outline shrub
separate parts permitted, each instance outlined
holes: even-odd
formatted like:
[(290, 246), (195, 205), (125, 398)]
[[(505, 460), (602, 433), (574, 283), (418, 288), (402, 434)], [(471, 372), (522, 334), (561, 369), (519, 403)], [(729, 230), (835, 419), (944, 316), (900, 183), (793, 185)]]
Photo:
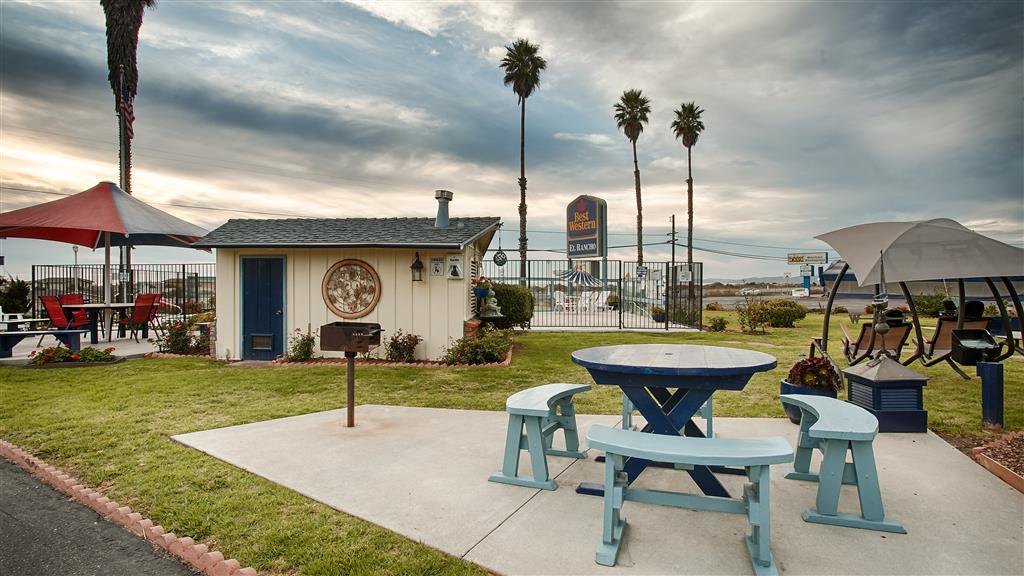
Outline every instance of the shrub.
[(387, 360), (399, 362), (413, 362), (415, 359), (415, 348), (423, 341), (420, 336), (413, 334), (405, 334), (400, 328), (389, 338), (385, 345), (385, 356)]
[(96, 362), (113, 361), (115, 358), (112, 353), (115, 349), (112, 346), (102, 350), (90, 347), (82, 349), (77, 352), (73, 352), (68, 348), (62, 345), (58, 345), (44, 349), (38, 352), (34, 350), (29, 353), (30, 358), (29, 363), (33, 365), (39, 365), (53, 363)]
[(749, 295), (744, 297), (744, 301), (736, 305), (737, 312), (740, 325), (742, 331), (750, 333), (760, 330), (762, 332), (767, 319), (767, 311), (764, 303), (760, 298), (755, 295)]
[(709, 327), (710, 331), (715, 332), (721, 332), (725, 330), (728, 324), (727, 318), (717, 316), (709, 318)]
[(195, 326), (200, 323), (206, 323), (215, 322), (216, 319), (215, 312), (209, 311), (193, 315), (188, 318), (187, 323), (190, 329), (195, 329)]
[(288, 347), (285, 355), (289, 360), (300, 361), (308, 360), (312, 358), (314, 353), (316, 334), (311, 332), (303, 333), (300, 328), (295, 328), (289, 338)]
[(496, 327), (504, 329), (515, 327), (527, 326), (532, 319), (534, 308), (534, 297), (528, 287), (512, 284), (504, 284), (496, 283), (491, 286), (503, 317), (493, 321)]
[(706, 304), (705, 309), (707, 311), (723, 311), (725, 310), (724, 306), (720, 303), (716, 301), (713, 301)]
[(442, 361), (447, 364), (483, 364), (503, 361), (509, 352), (512, 342), (511, 332), (507, 330), (494, 330), (485, 333), (478, 338), (464, 337), (454, 342), (446, 351)]
[(650, 306), (649, 310), (651, 314), (663, 314), (665, 313), (665, 309), (663, 307), (654, 305), (656, 306)]
[(836, 306), (832, 309), (832, 313), (835, 314), (841, 314), (848, 313), (848, 311), (847, 307), (843, 306), (839, 305), (841, 306)]
[(30, 297), (30, 287), (28, 282), (12, 277), (4, 278), (0, 276), (0, 307), (6, 313), (23, 313), (27, 312), (31, 304)]
[(913, 297), (914, 303), (919, 315), (933, 317), (938, 317), (945, 307), (943, 303), (947, 300), (946, 296), (939, 290), (931, 294), (921, 294)]
[(874, 310), (873, 306), (870, 304), (866, 304), (864, 307), (864, 314), (873, 314)]
[(793, 328), (795, 321), (804, 319), (807, 314), (807, 309), (803, 306), (795, 302), (789, 300), (775, 299), (764, 303), (768, 326), (776, 327)]
[(695, 310), (693, 312), (689, 312), (684, 306), (672, 308), (669, 312), (669, 321), (673, 323), (688, 326), (695, 326), (698, 324), (699, 312)]
[(174, 354), (187, 355), (207, 355), (209, 352), (209, 340), (207, 336), (199, 337), (195, 336), (191, 328), (187, 322), (177, 322), (166, 329), (164, 337), (162, 341), (162, 349), (167, 352)]
[(830, 361), (823, 357), (814, 357), (801, 359), (792, 367), (787, 377), (787, 381), (791, 384), (837, 391), (841, 390), (843, 386), (842, 377)]

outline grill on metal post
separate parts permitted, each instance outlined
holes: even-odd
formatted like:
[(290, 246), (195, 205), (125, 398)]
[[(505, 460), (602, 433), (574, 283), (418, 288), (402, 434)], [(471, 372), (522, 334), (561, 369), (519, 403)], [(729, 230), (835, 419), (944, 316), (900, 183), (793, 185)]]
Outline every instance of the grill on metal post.
[(320, 346), (322, 351), (343, 351), (347, 361), (347, 427), (355, 427), (355, 378), (354, 365), (356, 354), (360, 352), (366, 352), (380, 345), (381, 331), (380, 324), (374, 323), (352, 322), (344, 322), (340, 321), (322, 325), (320, 329)]

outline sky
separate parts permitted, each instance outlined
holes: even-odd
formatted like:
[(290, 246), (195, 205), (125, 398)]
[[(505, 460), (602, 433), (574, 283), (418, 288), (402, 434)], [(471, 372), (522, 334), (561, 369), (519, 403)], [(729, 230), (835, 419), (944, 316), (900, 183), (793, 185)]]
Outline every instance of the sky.
[[(652, 116), (637, 144), (644, 199), (645, 260), (668, 260), (669, 216), (673, 214), (685, 243), (687, 152), (668, 128), (680, 103), (694, 101), (703, 108), (706, 129), (693, 150), (695, 260), (705, 261), (705, 278), (740, 278), (797, 272), (783, 260), (788, 252), (827, 249), (813, 236), (862, 222), (950, 217), (977, 231), (1018, 246), (1024, 244), (1024, 8), (1021, 2), (724, 2), (700, 3), (649, 2), (197, 2), (162, 0), (145, 14), (137, 53), (140, 77), (135, 107), (133, 188), (138, 198), (211, 230), (229, 218), (434, 216), (434, 189), (453, 190), (452, 216), (500, 216), (503, 220), (502, 246), (512, 258), (518, 235), (519, 107), (498, 66), (506, 45), (522, 36), (537, 44), (548, 64), (538, 90), (526, 101), (526, 164), (530, 249), (564, 250), (565, 206), (579, 194), (596, 195), (608, 202), (610, 243), (612, 259), (635, 259), (636, 209), (630, 144), (614, 123), (612, 107), (624, 90), (638, 88), (652, 100)], [(118, 179), (116, 115), (107, 76), (103, 12), (98, 2), (1, 1), (0, 6), (0, 211), (15, 210)], [(6, 274), (28, 276), (31, 264), (72, 262), (70, 245), (10, 238), (1, 242)], [(135, 262), (193, 262), (213, 259), (203, 252), (141, 247)], [(81, 250), (79, 262), (102, 262), (102, 251)], [(563, 258), (558, 252), (536, 251), (531, 259)]]

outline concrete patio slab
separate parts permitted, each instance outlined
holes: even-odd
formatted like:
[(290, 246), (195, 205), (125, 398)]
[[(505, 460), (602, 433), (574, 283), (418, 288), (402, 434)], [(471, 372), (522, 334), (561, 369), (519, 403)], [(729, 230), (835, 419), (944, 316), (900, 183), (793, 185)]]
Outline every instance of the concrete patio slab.
[[(486, 477), (500, 466), (506, 421), (505, 413), (382, 406), (359, 406), (356, 429), (343, 428), (344, 412), (338, 410), (176, 436), (178, 441), (281, 484), (324, 503), (500, 573), (515, 574), (748, 574), (752, 571), (741, 536), (747, 528), (744, 516), (674, 509), (631, 502), (623, 510), (629, 524), (617, 567), (608, 569), (593, 563), (601, 528), (601, 498), (578, 495), (573, 490), (580, 481), (601, 481), (602, 465), (590, 460), (549, 459), (560, 489), (548, 492), (486, 482)], [(783, 479), (783, 466), (773, 469), (773, 550), (780, 572), (802, 574), (1024, 574), (1024, 498), (935, 435), (929, 434), (881, 434), (874, 444), (887, 514), (906, 525), (907, 536), (805, 523), (799, 514), (815, 502), (816, 484)], [(783, 419), (717, 418), (716, 429), (724, 437), (781, 435), (794, 444), (797, 428)], [(638, 481), (641, 487), (696, 491), (685, 471), (651, 469)], [(844, 487), (840, 510), (856, 512), (858, 499), (854, 487)], [(594, 423), (614, 424), (615, 416), (581, 416), (582, 430)], [(723, 475), (719, 477), (734, 495), (740, 492), (743, 477)]]

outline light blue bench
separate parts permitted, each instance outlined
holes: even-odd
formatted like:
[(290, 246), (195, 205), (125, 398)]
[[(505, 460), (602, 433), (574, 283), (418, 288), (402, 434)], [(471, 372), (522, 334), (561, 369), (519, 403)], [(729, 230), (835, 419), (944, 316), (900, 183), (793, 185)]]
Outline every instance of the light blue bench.
[[(546, 455), (552, 455), (586, 459), (586, 451), (580, 450), (573, 400), (574, 395), (591, 389), (591, 385), (558, 383), (544, 385), (524, 390), (510, 396), (506, 403), (509, 418), (502, 471), (489, 476), (490, 481), (555, 491), (557, 485), (549, 476)], [(529, 451), (533, 478), (519, 476), (519, 452), (525, 449)], [(552, 448), (552, 435), (559, 429), (563, 430), (566, 448), (562, 450)]]
[[(747, 515), (751, 532), (744, 537), (755, 574), (778, 574), (770, 549), (770, 465), (793, 460), (793, 450), (785, 439), (778, 437), (731, 439), (672, 436), (638, 432), (596, 425), (587, 432), (588, 447), (605, 451), (604, 512), (602, 540), (597, 549), (596, 563), (614, 567), (626, 524), (620, 513), (625, 500), (685, 508)], [(737, 499), (638, 489), (627, 486), (622, 462), (625, 456), (682, 465), (732, 466), (745, 467), (750, 483), (745, 486), (743, 498)], [(676, 532), (679, 527), (665, 527)]]
[[(907, 533), (901, 524), (885, 516), (872, 444), (878, 430), (877, 418), (861, 407), (829, 397), (806, 395), (780, 395), (781, 402), (798, 407), (801, 411), (801, 426), (793, 470), (786, 474), (786, 478), (819, 482), (816, 507), (803, 512), (802, 517), (808, 522), (899, 533)], [(837, 512), (842, 484), (857, 486), (861, 512), (860, 516)], [(823, 459), (818, 473), (809, 471), (814, 449), (823, 452)], [(846, 452), (852, 452), (852, 462), (846, 462)]]

